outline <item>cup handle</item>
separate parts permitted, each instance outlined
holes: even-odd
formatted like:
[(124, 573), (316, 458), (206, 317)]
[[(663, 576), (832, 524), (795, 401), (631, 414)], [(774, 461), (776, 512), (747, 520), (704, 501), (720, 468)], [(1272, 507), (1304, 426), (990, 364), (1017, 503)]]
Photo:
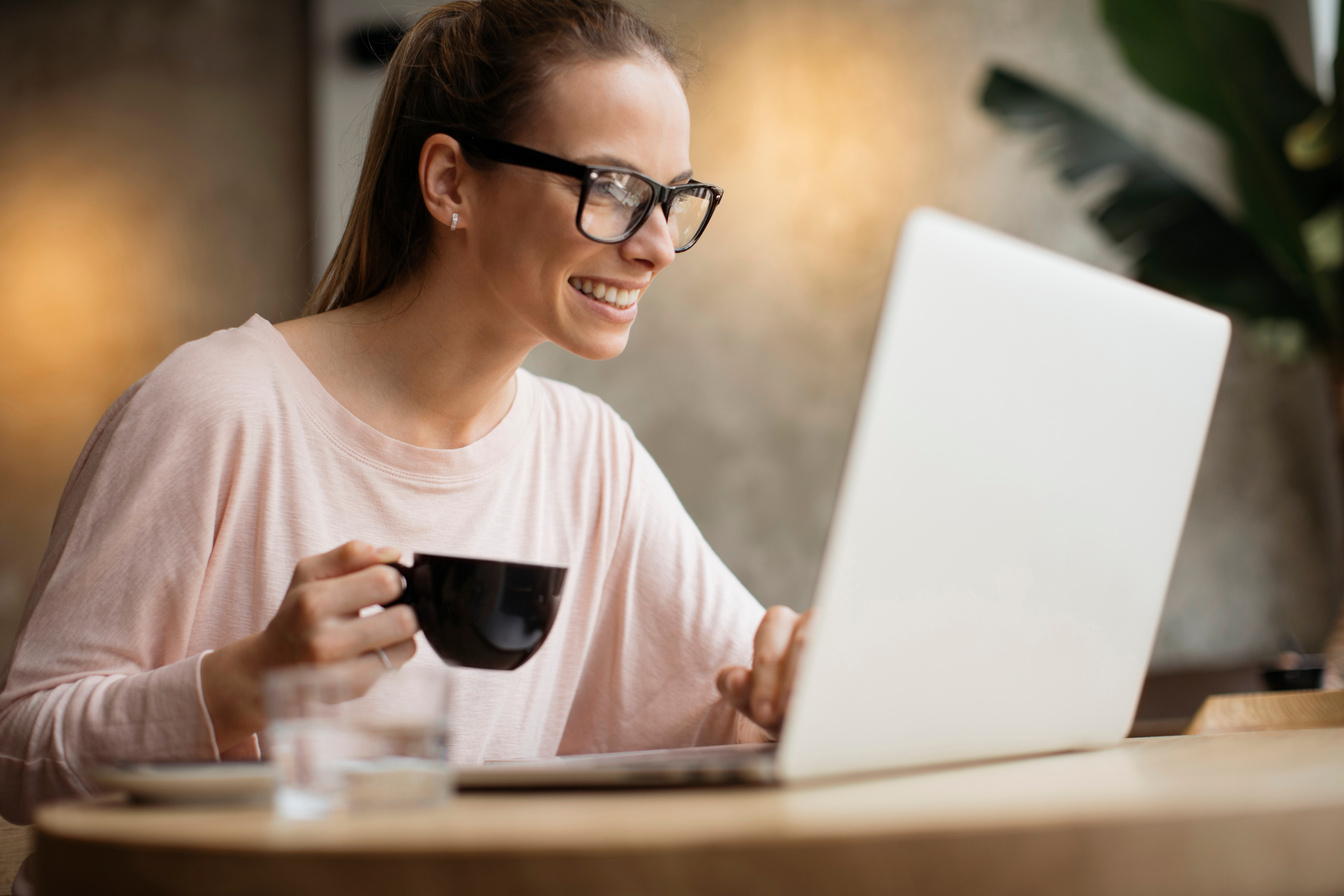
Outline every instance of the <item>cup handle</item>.
[(401, 574), (403, 582), (403, 589), (398, 597), (389, 602), (380, 605), (384, 608), (388, 608), (400, 604), (410, 604), (411, 585), (410, 587), (412, 568), (396, 562), (384, 564), (395, 569)]

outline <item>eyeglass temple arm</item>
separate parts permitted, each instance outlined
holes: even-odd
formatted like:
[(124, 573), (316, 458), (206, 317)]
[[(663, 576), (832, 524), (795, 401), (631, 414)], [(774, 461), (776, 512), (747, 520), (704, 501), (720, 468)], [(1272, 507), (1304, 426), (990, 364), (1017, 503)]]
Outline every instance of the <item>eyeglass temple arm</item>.
[(549, 154), (518, 145), (450, 130), (446, 132), (464, 146), (475, 148), (488, 158), (494, 161), (518, 165), (574, 177), (583, 180), (588, 177), (589, 168)]

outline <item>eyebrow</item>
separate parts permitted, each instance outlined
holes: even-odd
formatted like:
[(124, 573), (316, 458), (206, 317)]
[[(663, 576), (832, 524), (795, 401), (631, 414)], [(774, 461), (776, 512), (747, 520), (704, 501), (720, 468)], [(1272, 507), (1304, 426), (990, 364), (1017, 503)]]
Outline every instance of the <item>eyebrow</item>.
[[(585, 162), (588, 164), (595, 164), (626, 168), (635, 171), (641, 170), (635, 165), (618, 157), (606, 155), (592, 157), (591, 162)], [(669, 183), (691, 180), (693, 173), (692, 169), (688, 169), (669, 181)]]

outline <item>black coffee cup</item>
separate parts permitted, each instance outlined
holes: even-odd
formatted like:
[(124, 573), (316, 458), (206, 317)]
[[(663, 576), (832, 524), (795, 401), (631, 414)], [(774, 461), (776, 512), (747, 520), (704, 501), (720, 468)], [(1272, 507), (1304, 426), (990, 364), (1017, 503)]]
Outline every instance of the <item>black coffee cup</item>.
[(388, 564), (401, 572), (407, 587), (397, 599), (383, 606), (406, 604), (413, 609), (429, 644), (449, 664), (485, 669), (510, 670), (518, 668), (538, 650), (549, 633), (558, 613), (560, 593), (567, 570), (561, 567), (416, 553), (412, 565)]

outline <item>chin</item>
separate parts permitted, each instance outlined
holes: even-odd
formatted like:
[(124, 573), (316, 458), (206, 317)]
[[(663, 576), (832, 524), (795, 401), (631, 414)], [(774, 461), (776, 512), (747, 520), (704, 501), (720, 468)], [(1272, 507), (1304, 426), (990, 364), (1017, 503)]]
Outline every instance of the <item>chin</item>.
[(571, 353), (587, 360), (594, 361), (610, 360), (622, 354), (626, 346), (626, 340), (622, 339), (618, 342), (603, 343), (597, 344), (587, 343), (573, 346), (565, 345), (560, 346)]

